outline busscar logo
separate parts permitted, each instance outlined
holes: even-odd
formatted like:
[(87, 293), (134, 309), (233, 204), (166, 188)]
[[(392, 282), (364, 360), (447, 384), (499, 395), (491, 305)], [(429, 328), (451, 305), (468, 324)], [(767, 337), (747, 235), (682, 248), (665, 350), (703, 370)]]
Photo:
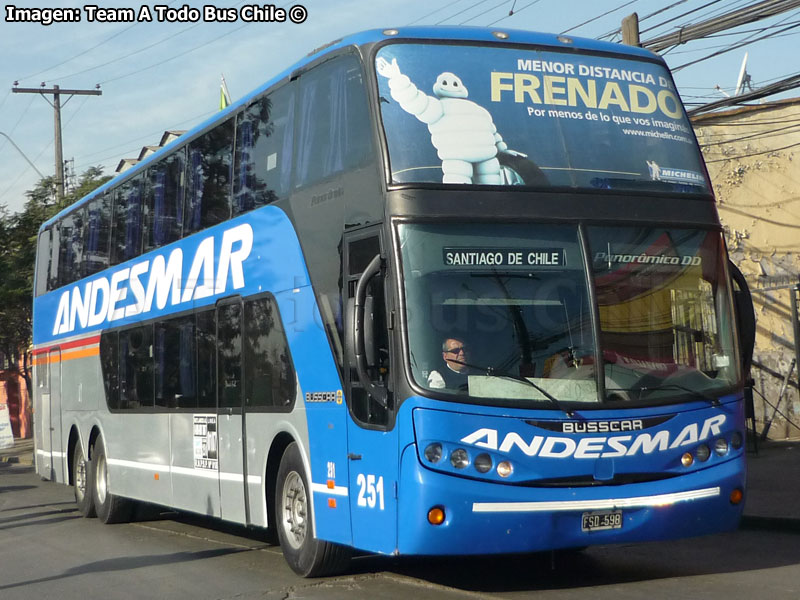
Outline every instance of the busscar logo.
[(545, 421), (525, 420), (526, 423), (538, 428), (561, 433), (579, 434), (590, 433), (611, 433), (642, 430), (658, 426), (671, 419), (674, 415), (661, 416), (636, 419), (585, 420), (571, 421)]
[(611, 458), (666, 451), (697, 443), (720, 434), (727, 417), (721, 414), (709, 418), (701, 423), (689, 423), (673, 438), (669, 430), (662, 429), (652, 433), (645, 432), (625, 435), (585, 437), (578, 440), (570, 437), (534, 435), (529, 441), (516, 432), (509, 432), (500, 440), (498, 431), (490, 428), (480, 428), (459, 440), (463, 443), (500, 452), (507, 453), (516, 448), (531, 457), (537, 456), (541, 458)]

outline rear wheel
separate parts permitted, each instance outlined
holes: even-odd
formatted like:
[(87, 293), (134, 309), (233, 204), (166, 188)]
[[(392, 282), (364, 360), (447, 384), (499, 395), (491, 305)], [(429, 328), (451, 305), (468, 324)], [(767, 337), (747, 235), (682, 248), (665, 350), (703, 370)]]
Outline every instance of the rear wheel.
[(87, 518), (97, 517), (93, 497), (93, 464), (85, 459), (81, 443), (78, 440), (73, 451), (72, 461), (75, 500), (81, 515)]
[(292, 443), (287, 448), (281, 460), (277, 476), (276, 497), (276, 526), (281, 547), (285, 558), (290, 567), (298, 574), (304, 577), (312, 577), (336, 574), (347, 568), (351, 554), (351, 549), (335, 544), (315, 539), (312, 529), (311, 506), (311, 496), (299, 450), (296, 443)]
[(98, 438), (95, 444), (92, 461), (94, 468), (93, 478), (94, 482), (93, 490), (94, 496), (94, 503), (99, 520), (107, 524), (125, 522), (129, 521), (132, 514), (133, 504), (131, 500), (112, 494), (109, 489), (108, 482), (108, 464), (102, 438)]

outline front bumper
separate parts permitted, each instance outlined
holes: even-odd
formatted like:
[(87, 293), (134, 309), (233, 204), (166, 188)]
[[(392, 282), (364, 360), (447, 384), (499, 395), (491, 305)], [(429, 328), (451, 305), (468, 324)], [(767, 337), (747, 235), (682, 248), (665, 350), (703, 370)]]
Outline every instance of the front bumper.
[[(415, 445), (406, 448), (402, 456), (398, 503), (398, 551), (402, 554), (453, 555), (527, 552), (602, 544), (639, 542), (680, 538), (733, 530), (738, 527), (744, 503), (733, 505), (728, 498), (734, 489), (744, 490), (745, 476), (744, 456), (740, 456), (713, 467), (661, 481), (614, 486), (559, 488), (541, 488), (514, 486), (468, 479), (428, 470), (419, 463)], [(622, 509), (623, 519), (622, 528), (589, 532), (581, 531), (581, 521), (584, 511)], [(431, 525), (427, 520), (427, 512), (434, 506), (443, 507), (446, 517), (442, 525)]]

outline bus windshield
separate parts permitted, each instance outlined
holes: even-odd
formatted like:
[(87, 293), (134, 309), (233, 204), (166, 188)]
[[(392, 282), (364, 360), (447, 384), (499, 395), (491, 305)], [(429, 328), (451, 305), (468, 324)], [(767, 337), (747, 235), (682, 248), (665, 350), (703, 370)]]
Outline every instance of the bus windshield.
[(420, 183), (517, 185), (595, 189), (709, 193), (710, 189), (693, 134), (668, 71), (660, 63), (596, 55), (501, 47), (404, 43), (384, 45), (376, 55), (381, 115), (389, 152), (392, 183)]
[[(598, 389), (597, 356), (602, 356), (605, 398), (621, 407), (682, 397), (712, 399), (735, 384), (738, 375), (730, 331), (730, 299), (721, 260), (721, 240), (718, 232), (640, 227), (587, 227), (592, 271), (589, 275), (576, 225), (441, 225), (404, 223), (398, 226), (405, 288), (406, 321), (412, 376), (421, 387), (457, 397), (532, 401), (536, 403), (567, 402), (596, 403), (603, 401)], [(594, 334), (593, 313), (598, 314), (600, 339)], [(590, 280), (598, 306), (591, 307)]]

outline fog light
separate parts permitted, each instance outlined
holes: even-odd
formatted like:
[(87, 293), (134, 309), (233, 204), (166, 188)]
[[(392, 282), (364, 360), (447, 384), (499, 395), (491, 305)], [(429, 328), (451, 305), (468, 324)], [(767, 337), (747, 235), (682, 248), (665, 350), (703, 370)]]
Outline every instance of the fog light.
[(443, 451), (441, 443), (431, 443), (426, 447), (424, 451), (424, 455), (427, 460), (432, 463), (437, 463), (441, 460)]
[(709, 458), (710, 454), (710, 450), (708, 446), (704, 444), (701, 445), (696, 448), (696, 456), (698, 461), (703, 462)]
[(481, 473), (486, 473), (491, 470), (492, 466), (492, 460), (490, 456), (486, 453), (482, 453), (475, 458), (474, 463), (475, 468)]
[(497, 466), (496, 470), (499, 476), (506, 478), (510, 476), (513, 472), (513, 468), (512, 464), (508, 461), (501, 461)]
[(682, 455), (681, 459), (681, 463), (684, 467), (688, 467), (692, 465), (694, 461), (694, 460), (691, 454), (687, 452)]
[(469, 457), (465, 449), (459, 448), (452, 452), (450, 457), (450, 461), (453, 466), (458, 469), (462, 469), (469, 465)]
[(714, 444), (714, 451), (717, 455), (722, 456), (728, 453), (728, 445), (727, 441), (723, 438), (718, 438)]
[(743, 499), (743, 492), (740, 488), (736, 488), (731, 492), (730, 497), (730, 502), (734, 505), (738, 505)]
[(427, 517), (430, 524), (435, 525), (439, 525), (443, 523), (445, 519), (445, 514), (443, 508), (439, 507), (434, 507), (429, 510)]
[(743, 437), (741, 433), (737, 431), (738, 432), (734, 432), (731, 438), (731, 445), (733, 449), (737, 450), (741, 448), (743, 444)]

